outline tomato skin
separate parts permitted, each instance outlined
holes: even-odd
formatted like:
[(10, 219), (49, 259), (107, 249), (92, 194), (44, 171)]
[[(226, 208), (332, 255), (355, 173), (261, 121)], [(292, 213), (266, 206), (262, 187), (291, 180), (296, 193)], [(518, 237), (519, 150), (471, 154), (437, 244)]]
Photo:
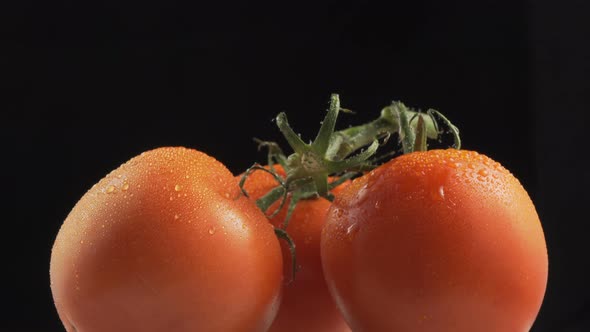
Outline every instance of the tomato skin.
[(507, 331), (514, 332), (529, 331), (542, 303), (547, 281), (548, 266), (546, 245), (539, 218), (528, 195), (517, 179), (498, 163), (482, 155), (469, 151), (449, 149), (408, 154), (394, 159), (355, 181), (338, 196), (330, 208), (322, 235), (321, 248), (322, 261), (328, 286), (346, 320), (354, 331), (455, 331)]
[[(320, 256), (320, 240), (326, 214), (331, 203), (323, 198), (299, 201), (291, 217), (287, 232), (296, 244), (296, 250), (298, 271), (293, 282), (285, 285), (283, 291), (283, 296), (278, 314), (269, 331), (274, 332), (327, 331), (334, 332), (348, 332), (350, 329), (339, 312), (327, 288), (323, 274)], [(245, 188), (253, 200), (262, 196), (277, 185), (276, 180), (266, 172), (259, 171), (251, 174), (245, 184)], [(291, 258), (288, 246), (281, 240), (284, 265), (284, 276), (287, 281), (291, 278)], [(279, 228), (286, 217), (286, 203), (284, 207), (270, 222)], [(345, 182), (333, 191), (336, 194), (349, 183)], [(278, 206), (276, 202), (266, 213), (273, 213)], [(279, 166), (275, 166), (278, 173), (284, 175), (283, 169)]]
[(280, 301), (282, 282), (282, 260), (279, 243), (265, 217), (251, 201), (240, 195), (238, 186), (232, 174), (218, 161), (198, 151), (181, 148), (161, 148), (141, 154), (109, 174), (83, 196), (65, 220), (54, 243), (50, 267), (51, 287), (56, 307), (67, 331), (87, 332), (122, 331), (266, 331), (274, 318)]

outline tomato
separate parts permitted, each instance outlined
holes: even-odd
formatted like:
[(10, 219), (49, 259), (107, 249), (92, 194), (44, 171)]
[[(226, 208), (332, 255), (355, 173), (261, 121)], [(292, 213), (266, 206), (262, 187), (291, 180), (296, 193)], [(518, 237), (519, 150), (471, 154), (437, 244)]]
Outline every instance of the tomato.
[(329, 210), (321, 241), (321, 257), (328, 286), (346, 320), (354, 331), (447, 331), (514, 332), (529, 331), (540, 308), (547, 283), (548, 263), (546, 246), (542, 228), (533, 203), (519, 181), (500, 164), (476, 152), (450, 149), (411, 153), (396, 158), (354, 181), (338, 195)]
[(113, 171), (88, 191), (75, 206), (63, 224), (53, 246), (50, 268), (51, 289), (59, 315), (67, 331), (87, 332), (126, 331), (265, 331), (273, 321), (280, 301), (283, 278), (280, 246), (271, 225), (255, 205), (241, 194), (233, 175), (218, 161), (198, 151), (182, 148), (161, 148), (141, 154)]
[[(270, 329), (271, 332), (307, 331), (324, 331), (337, 332), (350, 330), (338, 310), (327, 288), (323, 274), (320, 256), (320, 238), (327, 211), (331, 204), (327, 199), (321, 198), (300, 200), (293, 212), (288, 226), (286, 230), (296, 245), (296, 250), (298, 269), (293, 282), (285, 285), (283, 291), (283, 297), (278, 314)], [(245, 183), (245, 187), (251, 198), (256, 199), (260, 197), (278, 184), (273, 176), (265, 172), (258, 171), (251, 174)], [(286, 244), (282, 243), (285, 279), (290, 279), (292, 274), (290, 252)], [(278, 228), (286, 218), (286, 203), (284, 207), (271, 221)], [(276, 202), (267, 212), (272, 213), (279, 206)], [(275, 166), (279, 174), (285, 175), (280, 166)], [(346, 183), (334, 189), (336, 195)]]

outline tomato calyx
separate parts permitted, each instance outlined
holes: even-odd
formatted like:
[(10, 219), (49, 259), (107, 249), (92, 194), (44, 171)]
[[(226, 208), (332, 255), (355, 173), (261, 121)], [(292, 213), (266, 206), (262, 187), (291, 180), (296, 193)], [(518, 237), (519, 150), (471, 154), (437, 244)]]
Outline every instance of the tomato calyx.
[(287, 174), (286, 179), (287, 184), (300, 182), (302, 187), (307, 187), (313, 182), (313, 192), (332, 201), (332, 195), (329, 190), (328, 180), (329, 174), (338, 174), (348, 171), (359, 171), (369, 165), (368, 159), (375, 154), (379, 145), (375, 137), (367, 148), (349, 159), (347, 155), (333, 156), (336, 141), (333, 140), (335, 126), (339, 111), (341, 111), (339, 96), (333, 93), (330, 100), (330, 106), (317, 135), (313, 142), (307, 144), (293, 130), (288, 123), (286, 113), (280, 113), (276, 119), (277, 125), (294, 152), (286, 158), (283, 166)]

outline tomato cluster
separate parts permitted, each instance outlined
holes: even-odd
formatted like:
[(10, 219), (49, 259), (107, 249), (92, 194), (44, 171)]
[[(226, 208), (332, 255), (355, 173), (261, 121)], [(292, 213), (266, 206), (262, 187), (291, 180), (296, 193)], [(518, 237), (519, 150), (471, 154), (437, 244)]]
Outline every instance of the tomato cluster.
[[(381, 165), (368, 168), (362, 162), (374, 152), (372, 147), (354, 156), (355, 145), (365, 146), (384, 132), (365, 127), (336, 133), (322, 129), (334, 123), (328, 118), (313, 145), (304, 145), (281, 127), (296, 152), (288, 158), (274, 150), (264, 171), (234, 176), (220, 161), (195, 150), (177, 147), (155, 149), (135, 157), (106, 176), (82, 197), (63, 223), (52, 249), (50, 271), (51, 287), (58, 314), (68, 332), (139, 331), (443, 331), (528, 331), (534, 322), (544, 296), (547, 279), (547, 253), (543, 231), (532, 201), (518, 180), (500, 164), (476, 152), (453, 149), (408, 152)], [(413, 127), (406, 113), (397, 113), (392, 122), (403, 137), (413, 137), (412, 145), (404, 144), (404, 149), (422, 146), (431, 129), (421, 117)], [(278, 241), (279, 230), (286, 233), (290, 243)], [(347, 181), (349, 169), (354, 169), (356, 178)], [(358, 132), (369, 132), (369, 137), (359, 137)], [(333, 146), (340, 141), (349, 145)]]

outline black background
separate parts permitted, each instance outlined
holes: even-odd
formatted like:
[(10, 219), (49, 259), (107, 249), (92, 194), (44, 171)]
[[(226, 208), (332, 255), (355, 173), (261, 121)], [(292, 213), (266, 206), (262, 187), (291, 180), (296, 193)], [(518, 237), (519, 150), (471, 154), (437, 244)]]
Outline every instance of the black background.
[(340, 93), (343, 106), (355, 110), (357, 115), (342, 115), (340, 126), (368, 121), (392, 100), (401, 100), (410, 106), (439, 109), (460, 127), (465, 148), (478, 150), (501, 162), (520, 179), (537, 206), (545, 231), (550, 261), (549, 283), (545, 301), (533, 331), (590, 331), (590, 301), (587, 217), (589, 170), (585, 167), (587, 110), (590, 106), (589, 2), (469, 1), (422, 1), (382, 3), (328, 1), (307, 6), (298, 2), (243, 3), (117, 2), (58, 1), (5, 3), (1, 9), (2, 33), (1, 72), (2, 94), (0, 125), (2, 165), (2, 299), (6, 305), (0, 320), (0, 331), (62, 331), (51, 297), (48, 272), (51, 245), (65, 216), (89, 187), (121, 163), (147, 149), (169, 145), (185, 145), (216, 156), (236, 174), (263, 157), (250, 138), (281, 139), (272, 119), (279, 111), (287, 111), (292, 125), (307, 138), (313, 138), (332, 92)]

